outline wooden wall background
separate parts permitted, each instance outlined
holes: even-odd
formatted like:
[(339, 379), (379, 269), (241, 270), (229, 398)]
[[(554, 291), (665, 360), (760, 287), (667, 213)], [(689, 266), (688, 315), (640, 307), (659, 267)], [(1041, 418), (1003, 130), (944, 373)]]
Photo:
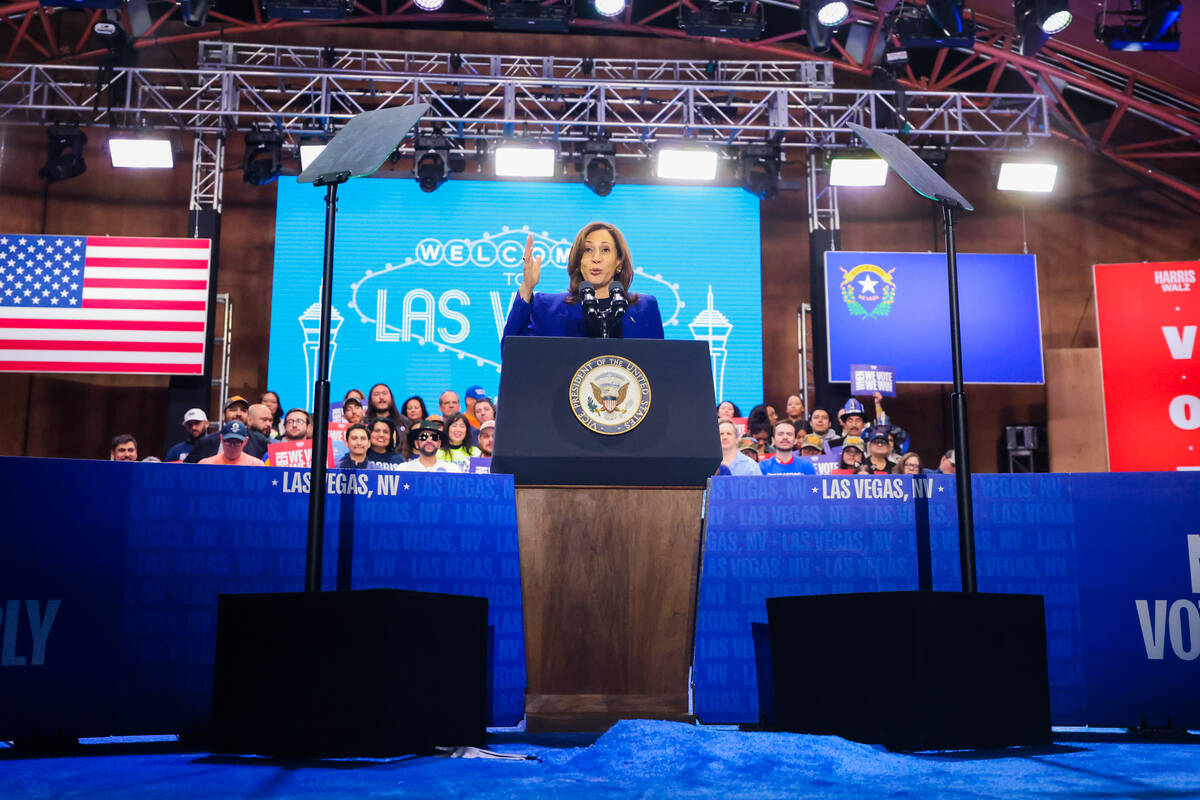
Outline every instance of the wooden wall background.
[[(982, 154), (952, 153), (946, 177), (976, 205), (975, 213), (963, 216), (957, 230), (960, 252), (1034, 252), (1038, 259), (1044, 350), (1084, 349), (1098, 346), (1090, 267), (1097, 262), (1194, 259), (1200, 251), (1197, 211), (1166, 192), (1070, 145), (1049, 142), (1045, 149), (1061, 164), (1056, 192), (1042, 198), (996, 193), (989, 160)], [(177, 133), (177, 168), (141, 174), (110, 168), (103, 146), (106, 130), (90, 131), (85, 175), (47, 188), (35, 174), (45, 159), (45, 134), (42, 128), (0, 126), (0, 230), (11, 232), (186, 236), (191, 137)], [(1, 374), (0, 385), (0, 455), (106, 458), (112, 435), (129, 431), (139, 439), (142, 455), (160, 454), (182, 436), (176, 422), (166, 420), (166, 378)], [(218, 291), (231, 293), (235, 305), (231, 392), (252, 396), (265, 389), (274, 232), (274, 189), (247, 186), (240, 176), (241, 135), (230, 136), (224, 199)], [(790, 189), (762, 205), (762, 267), (765, 398), (779, 407), (798, 385), (796, 313), (810, 292), (805, 192)], [(484, 33), (326, 28), (281, 32), (275, 41), (399, 50), (659, 58), (748, 58), (746, 52), (708, 43), (581, 36), (562, 37)], [(842, 190), (840, 197), (843, 249), (941, 251), (940, 212), (893, 177), (884, 190)], [(974, 467), (981, 472), (997, 470), (1002, 426), (1019, 423), (1048, 424), (1047, 387), (970, 386), (968, 392)], [(931, 463), (949, 446), (948, 386), (907, 386), (887, 407), (894, 420), (910, 430), (916, 449)], [(142, 65), (194, 63), (194, 49), (144, 51)], [(1090, 394), (1079, 413), (1095, 414), (1098, 385), (1053, 387)], [(785, 178), (803, 187), (803, 166), (797, 162), (786, 167)], [(946, 347), (949, 343), (914, 341), (913, 347)]]

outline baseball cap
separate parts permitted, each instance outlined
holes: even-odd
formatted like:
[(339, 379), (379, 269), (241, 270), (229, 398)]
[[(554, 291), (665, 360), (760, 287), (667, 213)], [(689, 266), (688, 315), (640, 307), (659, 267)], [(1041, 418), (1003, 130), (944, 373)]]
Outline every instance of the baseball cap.
[(348, 396), (343, 402), (343, 408), (348, 405), (356, 405), (362, 408), (363, 406), (362, 402), (355, 396)]
[(480, 385), (473, 385), (468, 387), (464, 393), (464, 398), (470, 398), (478, 400), (488, 397), (485, 391)]
[(809, 447), (824, 451), (824, 441), (820, 435), (816, 434), (806, 434), (800, 441), (800, 448)]
[(183, 424), (194, 421), (198, 421), (207, 423), (207, 417), (205, 412), (199, 408), (192, 408), (186, 412), (183, 418)]
[(482, 432), (482, 431), (495, 428), (495, 420), (486, 420), (480, 424), (479, 431)]
[(956, 458), (954, 449), (950, 449), (943, 455), (951, 464), (955, 464)]
[(890, 425), (882, 424), (877, 424), (864, 431), (863, 438), (868, 442), (881, 439), (886, 441), (892, 432)]
[(845, 436), (842, 442), (843, 449), (846, 447), (855, 447), (861, 452), (865, 452), (865, 447), (863, 439), (860, 436)]
[(229, 398), (225, 405), (226, 409), (235, 404), (242, 404), (248, 408), (249, 402), (243, 397), (239, 395), (234, 395)]
[(248, 430), (246, 425), (237, 419), (223, 424), (221, 428), (221, 436), (222, 440), (230, 440), (245, 441), (248, 437)]

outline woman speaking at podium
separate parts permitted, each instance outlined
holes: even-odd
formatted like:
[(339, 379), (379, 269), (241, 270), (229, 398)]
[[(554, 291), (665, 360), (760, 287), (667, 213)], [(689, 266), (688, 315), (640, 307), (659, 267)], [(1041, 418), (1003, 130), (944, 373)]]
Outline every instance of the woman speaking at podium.
[(664, 339), (662, 322), (656, 299), (651, 295), (626, 293), (635, 273), (623, 234), (615, 226), (602, 222), (591, 222), (576, 235), (568, 260), (569, 287), (567, 292), (553, 294), (533, 292), (541, 277), (542, 258), (532, 253), (533, 236), (527, 237), (523, 261), (523, 276), (505, 325), (504, 337), (515, 335), (574, 337)]

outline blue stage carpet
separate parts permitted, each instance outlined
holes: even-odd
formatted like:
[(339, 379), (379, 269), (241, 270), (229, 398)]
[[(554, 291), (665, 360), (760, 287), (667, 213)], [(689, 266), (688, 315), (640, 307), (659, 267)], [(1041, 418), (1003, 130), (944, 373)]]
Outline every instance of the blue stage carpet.
[(1194, 743), (1148, 743), (1123, 735), (1058, 734), (1053, 746), (981, 752), (907, 755), (831, 737), (755, 732), (654, 721), (622, 722), (602, 736), (495, 733), (489, 746), (495, 752), (534, 755), (538, 761), (459, 759), (429, 756), (379, 761), (280, 762), (257, 758), (229, 758), (180, 751), (177, 745), (95, 745), (76, 757), (24, 757), (12, 749), (0, 748), (0, 798), (121, 798), (125, 800), (211, 800), (215, 798), (658, 798), (794, 798), (933, 797), (946, 798), (1083, 797), (1200, 798), (1200, 746)]

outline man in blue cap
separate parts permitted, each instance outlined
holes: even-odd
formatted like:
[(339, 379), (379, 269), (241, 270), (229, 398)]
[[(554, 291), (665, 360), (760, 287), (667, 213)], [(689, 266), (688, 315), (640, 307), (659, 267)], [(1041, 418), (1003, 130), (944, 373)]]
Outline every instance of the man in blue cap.
[(264, 461), (244, 452), (245, 445), (250, 432), (246, 424), (240, 420), (233, 420), (224, 423), (220, 429), (221, 449), (216, 455), (202, 459), (197, 463), (204, 464), (250, 466), (264, 466)]
[(466, 406), (466, 410), (465, 415), (468, 422), (474, 429), (478, 430), (480, 423), (474, 413), (474, 409), (476, 401), (482, 399), (486, 399), (487, 395), (484, 389), (478, 385), (472, 385), (465, 390), (464, 395), (464, 402)]

